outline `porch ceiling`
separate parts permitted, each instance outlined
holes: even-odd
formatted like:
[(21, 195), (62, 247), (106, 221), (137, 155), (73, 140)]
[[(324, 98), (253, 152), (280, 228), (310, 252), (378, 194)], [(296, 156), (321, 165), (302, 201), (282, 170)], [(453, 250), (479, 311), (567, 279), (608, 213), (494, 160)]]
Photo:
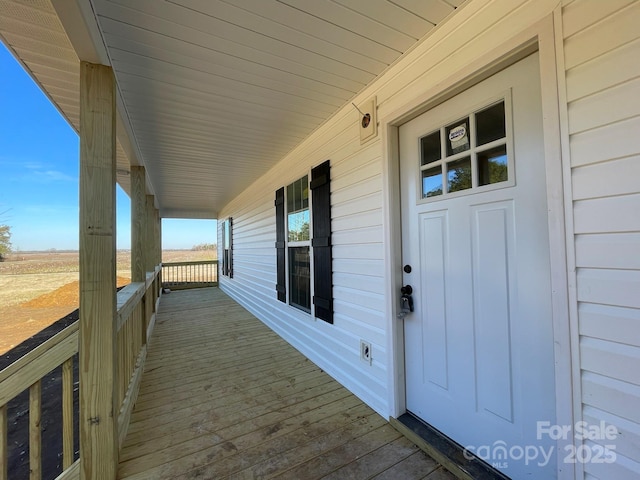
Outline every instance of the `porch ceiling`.
[[(75, 0), (80, 17), (61, 11), (61, 1), (54, 0), (55, 10), (47, 0), (23, 1), (0, 0), (0, 34), (77, 130), (78, 124), (78, 58), (91, 61), (79, 39), (77, 21), (83, 18), (99, 58), (113, 66), (118, 85), (121, 122), (119, 130), (119, 168), (128, 168), (129, 163), (146, 165), (150, 188), (164, 217), (216, 218), (218, 210), (262, 175), (452, 12), (464, 0), (165, 0)], [(127, 191), (129, 178), (121, 176), (118, 180)]]

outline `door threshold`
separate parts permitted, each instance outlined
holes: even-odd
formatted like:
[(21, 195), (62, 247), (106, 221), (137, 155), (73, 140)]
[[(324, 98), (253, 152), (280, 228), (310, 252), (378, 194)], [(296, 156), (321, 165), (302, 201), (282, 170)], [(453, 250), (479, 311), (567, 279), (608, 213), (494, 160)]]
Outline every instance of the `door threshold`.
[[(464, 454), (464, 448), (451, 439), (408, 412), (396, 418), (389, 418), (390, 424), (458, 478), (464, 480), (509, 480), (509, 478), (482, 460), (471, 453)], [(474, 455), (471, 459), (466, 458)]]

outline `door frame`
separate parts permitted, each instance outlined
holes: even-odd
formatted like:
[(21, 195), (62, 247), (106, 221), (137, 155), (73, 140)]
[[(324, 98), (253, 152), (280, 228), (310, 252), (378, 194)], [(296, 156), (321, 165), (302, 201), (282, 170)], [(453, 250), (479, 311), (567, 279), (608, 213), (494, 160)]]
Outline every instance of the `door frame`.
[[(396, 418), (406, 412), (406, 391), (404, 365), (403, 321), (397, 318), (399, 311), (398, 293), (402, 284), (402, 227), (400, 211), (400, 194), (399, 127), (409, 121), (534, 52), (539, 52), (546, 182), (547, 194), (551, 276), (556, 402), (556, 421), (558, 425), (573, 425), (581, 419), (581, 397), (578, 349), (577, 316), (570, 305), (575, 305), (575, 267), (571, 257), (574, 247), (569, 232), (573, 231), (566, 100), (559, 88), (564, 86), (564, 62), (562, 51), (561, 9), (557, 6), (555, 10), (520, 33), (451, 75), (447, 80), (436, 85), (398, 109), (381, 118), (380, 129), (382, 135), (383, 155), (385, 245), (385, 277), (388, 285), (386, 306), (388, 359), (389, 415)], [(570, 434), (566, 439), (559, 439), (555, 447), (558, 458), (558, 479), (580, 478), (584, 475), (580, 464), (565, 464), (561, 462), (564, 450), (577, 442)]]

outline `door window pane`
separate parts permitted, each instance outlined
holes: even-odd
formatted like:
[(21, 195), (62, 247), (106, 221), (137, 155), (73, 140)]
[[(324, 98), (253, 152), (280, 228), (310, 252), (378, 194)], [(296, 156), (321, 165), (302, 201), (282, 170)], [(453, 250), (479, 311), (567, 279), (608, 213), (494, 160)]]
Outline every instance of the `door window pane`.
[(478, 146), (506, 137), (505, 116), (505, 105), (503, 101), (476, 114), (476, 129), (477, 133), (476, 138)]
[(422, 172), (422, 178), (423, 198), (431, 197), (441, 195), (443, 191), (442, 172), (441, 167), (437, 167), (426, 170)]
[(446, 127), (445, 131), (446, 135), (447, 157), (470, 149), (469, 132), (469, 118), (464, 119), (456, 122)]
[(464, 158), (447, 164), (447, 172), (448, 192), (454, 192), (472, 188), (471, 167), (471, 160), (469, 156)]
[(310, 269), (310, 260), (309, 247), (289, 247), (289, 287), (290, 295), (289, 300), (291, 305), (310, 313), (311, 309)]
[(426, 165), (433, 162), (441, 159), (441, 145), (440, 130), (435, 132), (420, 139), (421, 145), (421, 165)]
[(511, 121), (507, 111), (510, 107), (509, 99), (504, 98), (486, 104), (482, 109), (471, 112), (466, 116), (435, 129), (433, 123), (430, 132), (418, 138), (421, 186), (421, 197), (425, 199), (433, 197), (446, 196), (450, 193), (465, 191), (471, 192), (479, 187), (506, 182), (501, 187), (507, 186), (510, 178), (509, 167), (513, 160), (507, 158), (508, 143), (506, 122)]
[(478, 174), (478, 181), (480, 186), (485, 185), (502, 182), (508, 180), (508, 160), (506, 150), (506, 144), (477, 154)]

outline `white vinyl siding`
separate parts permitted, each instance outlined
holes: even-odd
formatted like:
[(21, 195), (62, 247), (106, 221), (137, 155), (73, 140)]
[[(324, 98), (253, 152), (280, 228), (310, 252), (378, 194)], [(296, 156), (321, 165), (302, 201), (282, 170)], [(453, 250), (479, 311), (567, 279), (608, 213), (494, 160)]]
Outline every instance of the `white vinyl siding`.
[(640, 316), (640, 60), (640, 2), (627, 0), (606, 1), (576, 0), (567, 4), (563, 10), (563, 27), (571, 159), (578, 311), (583, 419), (593, 424), (603, 421), (618, 426), (620, 433), (614, 442), (597, 442), (615, 444), (617, 459), (614, 465), (588, 463), (584, 465), (586, 479), (631, 479), (640, 476)]
[[(389, 368), (387, 303), (397, 299), (388, 298), (385, 271), (383, 170), (384, 154), (380, 135), (364, 145), (360, 144), (357, 112), (349, 103), (247, 190), (230, 202), (220, 213), (220, 217), (232, 216), (234, 220), (234, 280), (221, 279), (220, 286), (291, 343), (385, 417), (389, 417)], [(308, 315), (276, 300), (275, 208), (273, 204), (273, 191), (307, 173), (310, 168), (330, 159), (331, 165), (334, 325), (312, 320)], [(556, 0), (496, 1), (479, 0), (467, 4), (449, 21), (434, 29), (426, 39), (353, 100), (357, 104), (377, 96), (379, 118), (421, 95), (462, 67), (550, 13), (556, 4)], [(372, 343), (372, 365), (359, 360), (360, 339)]]
[[(219, 215), (234, 217), (234, 280), (220, 279), (222, 288), (385, 417), (389, 416), (389, 368), (387, 304), (398, 300), (388, 297), (385, 274), (383, 167), (386, 160), (380, 137), (360, 146), (357, 111), (347, 105), (252, 186), (229, 203)], [(640, 171), (640, 94), (640, 0), (568, 0), (563, 2), (564, 56), (568, 127), (573, 203), (568, 206), (574, 230), (566, 232), (569, 239), (575, 238), (576, 289), (580, 352), (582, 377), (581, 388), (583, 410), (576, 413), (578, 418), (617, 424), (621, 431), (616, 443), (620, 461), (613, 465), (585, 465), (585, 478), (636, 478), (640, 473), (640, 419), (637, 407), (640, 403), (640, 347)], [(424, 96), (433, 88), (510, 37), (549, 15), (559, 2), (554, 0), (471, 0), (354, 99), (355, 104), (377, 96), (379, 119)], [(335, 325), (319, 322), (276, 300), (274, 191), (305, 174), (312, 166), (331, 159), (333, 269)], [(372, 366), (359, 359), (359, 339), (372, 342)]]

